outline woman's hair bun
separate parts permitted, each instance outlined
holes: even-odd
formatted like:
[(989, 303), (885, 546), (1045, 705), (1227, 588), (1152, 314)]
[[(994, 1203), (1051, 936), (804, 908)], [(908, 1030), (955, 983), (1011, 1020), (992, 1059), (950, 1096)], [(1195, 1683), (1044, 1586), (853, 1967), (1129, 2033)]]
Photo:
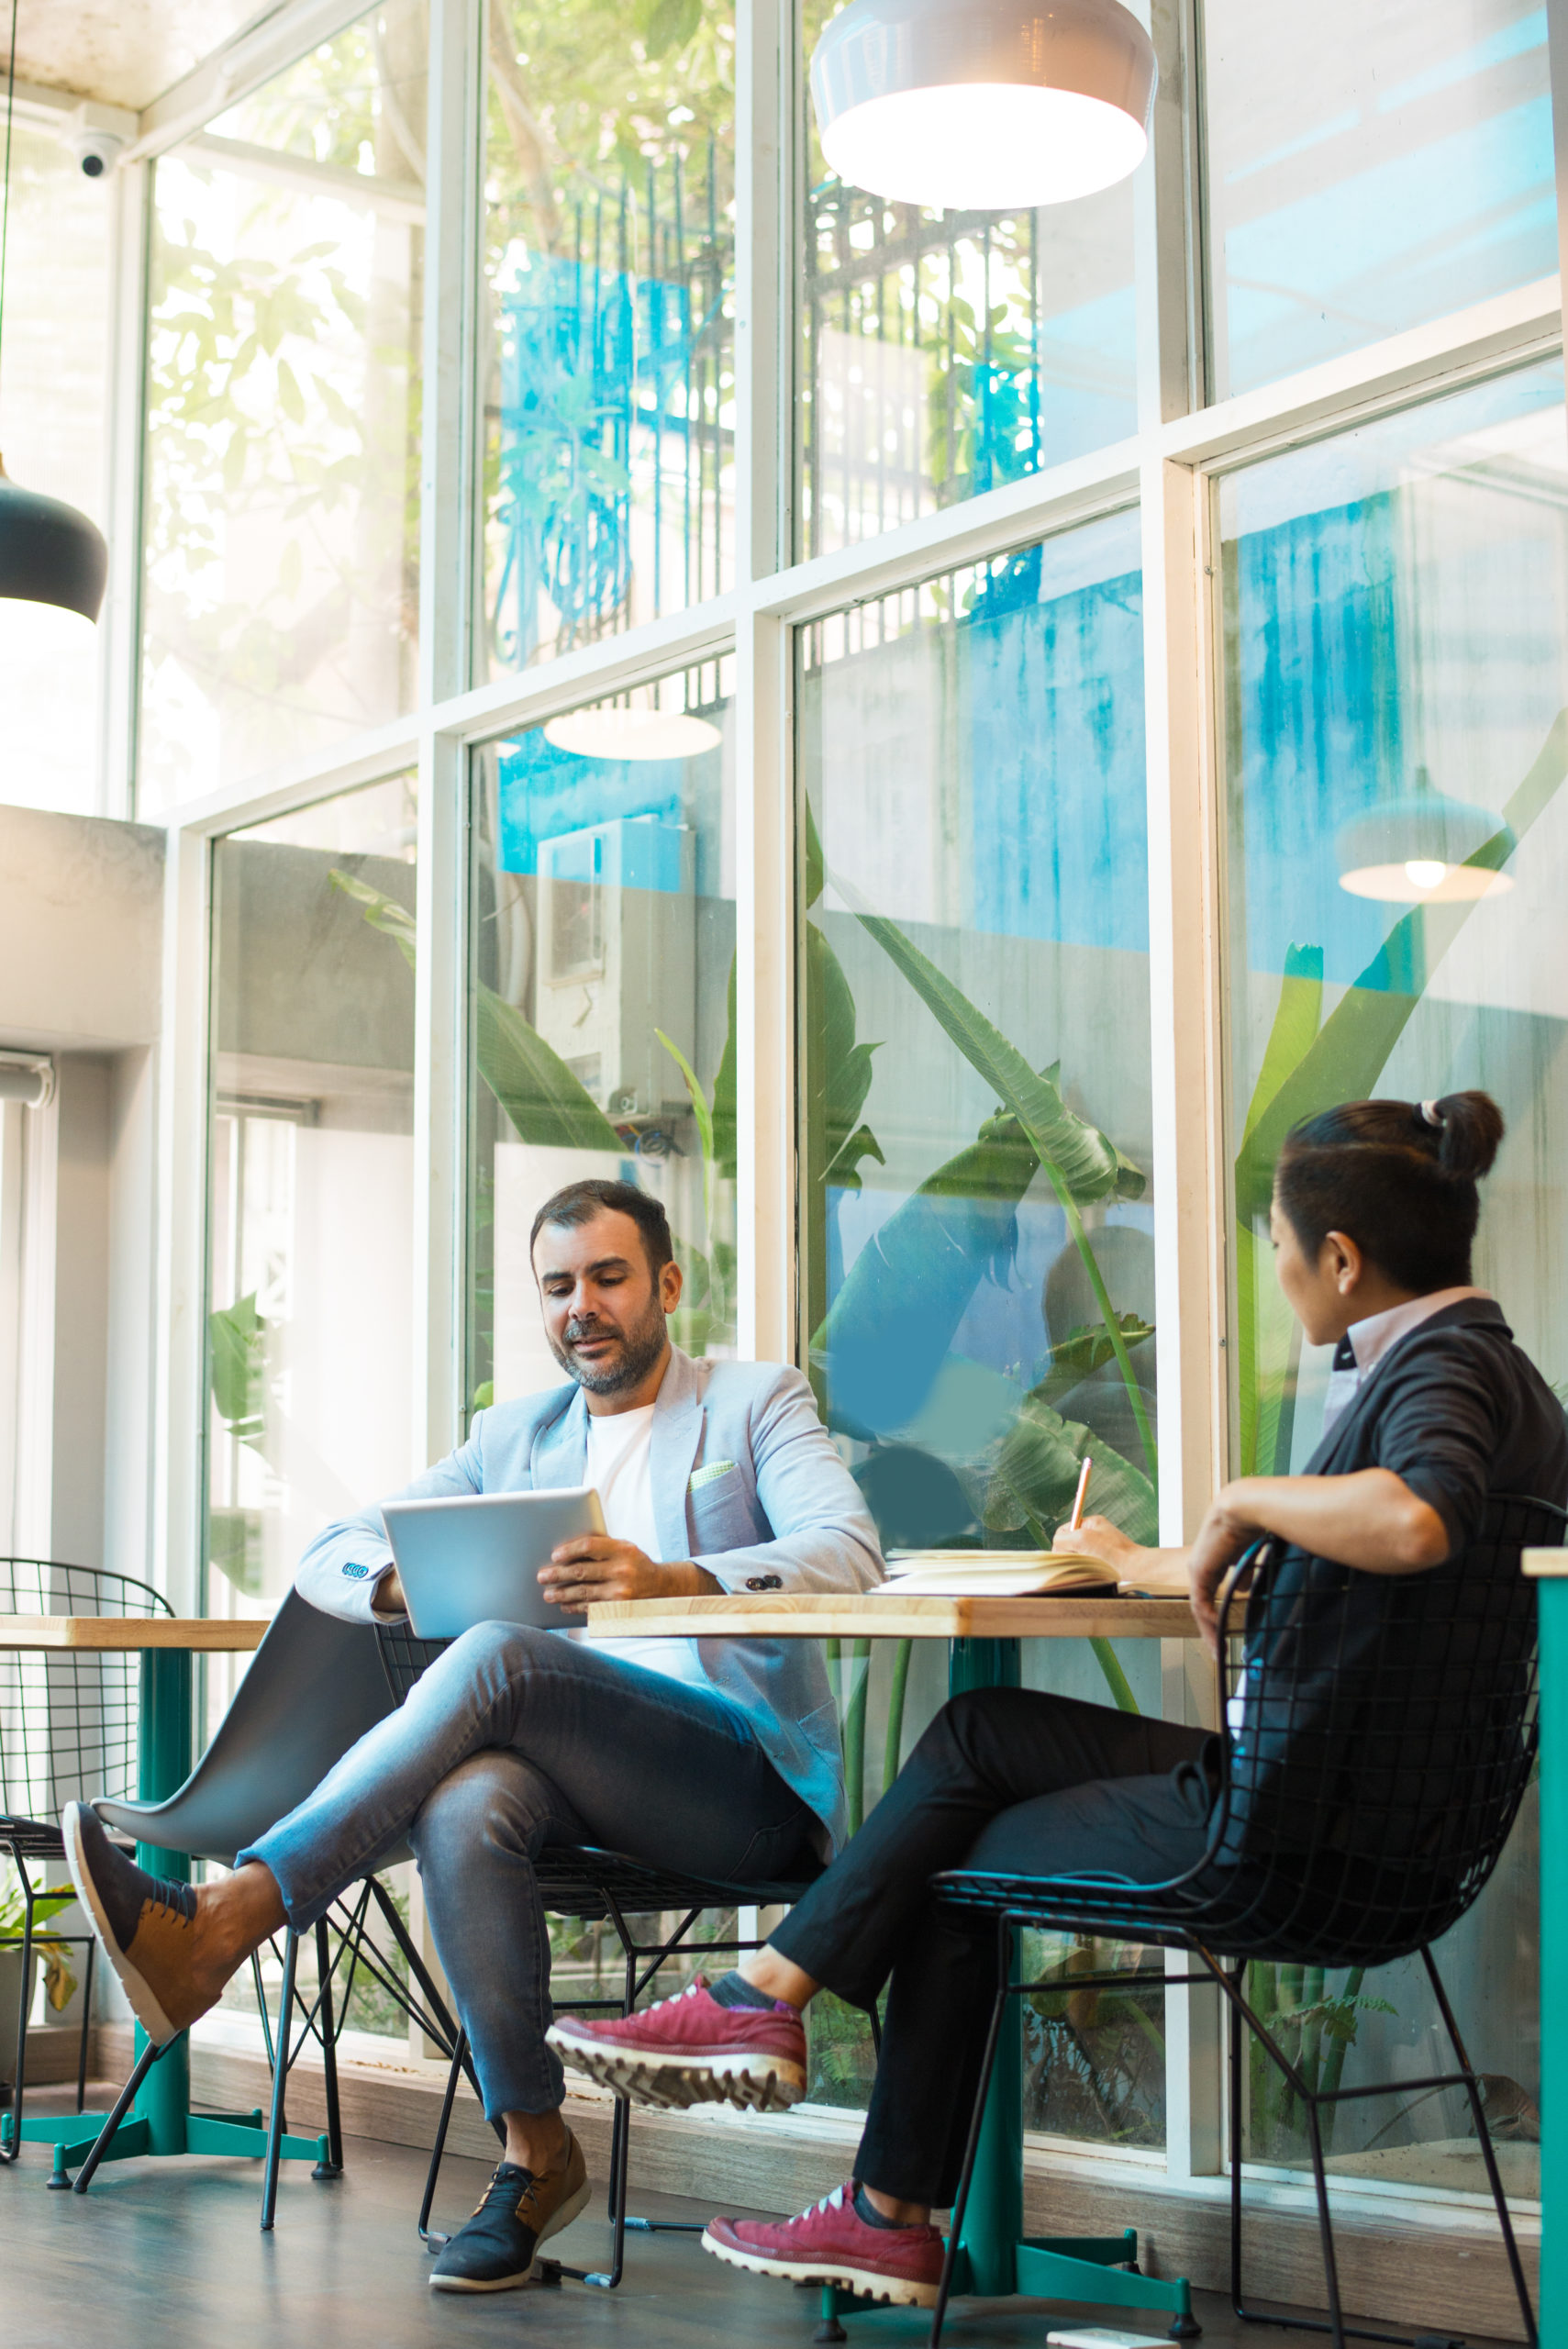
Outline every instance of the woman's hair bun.
[(1439, 1098), (1431, 1106), (1440, 1123), (1435, 1136), (1439, 1163), (1448, 1173), (1475, 1180), (1486, 1174), (1494, 1163), (1506, 1129), (1502, 1114), (1494, 1099), (1483, 1090), (1467, 1090)]

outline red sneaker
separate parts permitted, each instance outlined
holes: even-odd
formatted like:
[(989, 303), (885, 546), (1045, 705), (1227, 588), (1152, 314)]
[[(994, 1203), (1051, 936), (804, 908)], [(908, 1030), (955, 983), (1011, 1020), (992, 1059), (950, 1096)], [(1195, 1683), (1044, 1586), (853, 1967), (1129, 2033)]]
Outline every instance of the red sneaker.
[(944, 2239), (940, 2230), (930, 2225), (883, 2229), (869, 2226), (853, 2209), (855, 2183), (852, 2179), (797, 2218), (776, 2223), (713, 2219), (702, 2236), (702, 2248), (735, 2266), (799, 2283), (830, 2283), (893, 2305), (933, 2307), (937, 2299), (944, 2259)]
[(678, 2110), (706, 2101), (728, 2101), (740, 2108), (764, 2110), (791, 2107), (806, 2094), (806, 2033), (799, 2010), (781, 2001), (764, 2009), (723, 2007), (709, 1995), (706, 1978), (699, 1974), (686, 1990), (625, 2019), (595, 2020), (570, 2017), (556, 2023), (547, 2036), (566, 2064), (640, 2103)]

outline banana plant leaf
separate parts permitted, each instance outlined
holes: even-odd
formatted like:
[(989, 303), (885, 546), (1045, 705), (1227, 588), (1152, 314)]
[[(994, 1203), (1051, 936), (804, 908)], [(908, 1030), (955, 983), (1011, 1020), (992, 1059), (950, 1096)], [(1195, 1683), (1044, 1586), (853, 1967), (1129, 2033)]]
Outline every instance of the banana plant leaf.
[(949, 1036), (1015, 1117), (1066, 1194), (1080, 1207), (1108, 1197), (1138, 1199), (1147, 1186), (1144, 1173), (1099, 1130), (1066, 1108), (1056, 1080), (1056, 1069), (1034, 1072), (1025, 1057), (892, 920), (861, 911), (856, 918), (889, 956)]
[[(1401, 918), (1249, 1127), (1235, 1165), (1238, 1220), (1266, 1213), (1274, 1165), (1285, 1136), (1294, 1124), (1335, 1103), (1370, 1095), (1423, 995), (1427, 982), (1480, 900), (1416, 906)], [(1466, 862), (1482, 869), (1498, 870), (1558, 791), (1568, 768), (1568, 709), (1559, 713), (1537, 758), (1505, 806), (1504, 826)]]
[(216, 1408), (232, 1435), (241, 1442), (256, 1442), (263, 1433), (267, 1330), (257, 1309), (257, 1295), (253, 1291), (228, 1308), (213, 1310), (208, 1317), (211, 1387)]
[(986, 1121), (976, 1142), (938, 1169), (888, 1219), (858, 1253), (813, 1344), (813, 1356), (826, 1372), (829, 1425), (864, 1435), (883, 1435), (906, 1425), (925, 1404), (975, 1290), (994, 1260), (1010, 1247), (1016, 1209), (1038, 1170), (1039, 1158), (1014, 1119), (1002, 1114)]
[[(1110, 1338), (1103, 1324), (1095, 1323), (1074, 1328), (1052, 1351), (1047, 1375), (1031, 1389), (1031, 1397), (1053, 1408), (1093, 1374), (1116, 1359)], [(1154, 1335), (1154, 1327), (1130, 1310), (1117, 1317), (1118, 1325), (1129, 1353)]]
[(711, 1107), (711, 1115), (715, 1172), (721, 1179), (732, 1183), (738, 1179), (737, 1002), (737, 963), (732, 957), (727, 990), (728, 1019), (726, 1041), (714, 1081)]
[(806, 930), (806, 977), (810, 1045), (807, 1054), (807, 1114), (821, 1135), (822, 1185), (853, 1191), (860, 1188), (859, 1163), (866, 1156), (884, 1163), (881, 1147), (860, 1117), (873, 1079), (873, 1057), (879, 1044), (857, 1040), (857, 1009), (842, 967), (824, 931), (810, 924)]
[[(1238, 1213), (1234, 1253), (1237, 1297), (1237, 1364), (1240, 1474), (1274, 1474), (1289, 1460), (1291, 1335), (1295, 1323), (1262, 1263), (1262, 1244), (1252, 1218)], [(1278, 1002), (1244, 1125), (1243, 1151), (1272, 1102), (1312, 1046), (1320, 1027), (1324, 958), (1321, 947), (1292, 944), (1287, 951)], [(1275, 1365), (1263, 1375), (1259, 1367), (1265, 1359)]]
[(1025, 1397), (1017, 1420), (1003, 1440), (987, 1486), (983, 1515), (987, 1530), (1000, 1533), (1029, 1530), (1042, 1546), (1048, 1546), (1056, 1529), (1070, 1514), (1084, 1458), (1093, 1453), (1095, 1509), (1139, 1543), (1152, 1545), (1158, 1542), (1158, 1510), (1151, 1481), (1081, 1422), (1067, 1420), (1035, 1392)]
[[(474, 988), (475, 1056), (479, 1071), (521, 1140), (537, 1145), (618, 1152), (623, 1149), (618, 1135), (578, 1079), (519, 1011), (482, 981)], [(417, 927), (409, 910), (353, 875), (336, 868), (329, 874), (332, 885), (361, 905), (368, 924), (394, 939), (412, 969), (417, 960)]]

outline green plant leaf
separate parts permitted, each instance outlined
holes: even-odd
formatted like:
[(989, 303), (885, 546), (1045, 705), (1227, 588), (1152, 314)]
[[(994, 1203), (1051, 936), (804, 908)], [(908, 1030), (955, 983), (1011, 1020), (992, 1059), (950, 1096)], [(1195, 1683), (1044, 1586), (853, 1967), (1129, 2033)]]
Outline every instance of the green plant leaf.
[(725, 1044), (714, 1081), (711, 1108), (716, 1170), (722, 1179), (731, 1182), (738, 1180), (737, 1076), (736, 1039), (738, 992), (737, 963), (732, 956), (727, 992), (728, 1022)]
[(394, 939), (411, 971), (417, 966), (417, 926), (414, 915), (398, 901), (340, 868), (332, 868), (328, 877), (331, 885), (361, 906), (369, 926)]
[[(1031, 1391), (1033, 1397), (1052, 1407), (1093, 1373), (1116, 1358), (1115, 1349), (1103, 1322), (1076, 1327), (1053, 1351), (1048, 1374)], [(1135, 1312), (1128, 1311), (1115, 1317), (1128, 1352), (1154, 1336), (1153, 1326), (1143, 1321)]]
[(523, 1015), (483, 982), (474, 990), (475, 1055), (478, 1068), (521, 1140), (530, 1143), (587, 1151), (622, 1152), (620, 1137), (581, 1083)]
[(1285, 1082), (1304, 1058), (1318, 1035), (1321, 1019), (1324, 954), (1321, 946), (1288, 946), (1275, 1013), (1246, 1118), (1243, 1143)]
[(218, 1414), (237, 1440), (254, 1443), (261, 1439), (264, 1427), (266, 1325), (257, 1311), (257, 1297), (254, 1291), (227, 1308), (213, 1310), (208, 1316), (212, 1394)]
[(1080, 1207), (1110, 1197), (1139, 1198), (1146, 1186), (1145, 1174), (1098, 1130), (1068, 1108), (1051, 1074), (1036, 1074), (1024, 1056), (891, 919), (862, 912), (856, 917), (903, 974), (950, 1038), (1016, 1117), (1043, 1162), (1052, 1169), (1068, 1194)]
[(1015, 1531), (1029, 1527), (1044, 1547), (1070, 1513), (1084, 1457), (1093, 1453), (1095, 1514), (1104, 1516), (1138, 1543), (1153, 1544), (1158, 1540), (1158, 1516), (1154, 1489), (1149, 1478), (1084, 1425), (1066, 1419), (1034, 1394), (1025, 1398), (1017, 1419), (1003, 1439), (987, 1486), (983, 1516), (988, 1531)]

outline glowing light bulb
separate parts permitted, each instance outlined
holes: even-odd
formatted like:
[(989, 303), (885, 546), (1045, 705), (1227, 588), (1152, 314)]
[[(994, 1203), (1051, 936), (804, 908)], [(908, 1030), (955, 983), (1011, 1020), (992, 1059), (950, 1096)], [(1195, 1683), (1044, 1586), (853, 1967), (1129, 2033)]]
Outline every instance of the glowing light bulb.
[(1441, 861), (1424, 859), (1406, 860), (1405, 868), (1406, 876), (1414, 887), (1423, 890), (1429, 890), (1437, 887), (1442, 883), (1449, 867)]

